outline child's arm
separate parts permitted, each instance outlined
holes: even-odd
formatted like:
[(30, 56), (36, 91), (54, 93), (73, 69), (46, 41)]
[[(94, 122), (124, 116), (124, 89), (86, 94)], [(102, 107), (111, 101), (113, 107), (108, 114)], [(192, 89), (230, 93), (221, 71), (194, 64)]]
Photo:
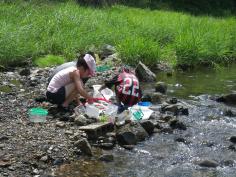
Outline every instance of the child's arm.
[(85, 89), (83, 87), (79, 72), (77, 71), (73, 71), (71, 75), (72, 75), (72, 80), (74, 81), (76, 90), (78, 91), (78, 93), (86, 99), (89, 101), (87, 102), (92, 102), (93, 98), (93, 97), (89, 95)]

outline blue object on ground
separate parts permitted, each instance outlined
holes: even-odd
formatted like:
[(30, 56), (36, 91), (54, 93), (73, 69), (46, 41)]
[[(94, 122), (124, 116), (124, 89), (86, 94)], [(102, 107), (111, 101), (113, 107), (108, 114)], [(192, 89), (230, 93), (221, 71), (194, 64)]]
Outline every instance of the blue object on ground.
[(138, 105), (141, 106), (151, 106), (151, 102), (139, 102)]

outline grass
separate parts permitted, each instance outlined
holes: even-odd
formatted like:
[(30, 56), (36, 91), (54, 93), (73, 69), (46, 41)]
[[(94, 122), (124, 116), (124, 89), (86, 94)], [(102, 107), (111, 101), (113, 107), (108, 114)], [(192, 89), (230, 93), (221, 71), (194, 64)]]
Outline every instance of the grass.
[(236, 25), (236, 20), (234, 16), (221, 18), (219, 17), (197, 16), (192, 16), (188, 14), (156, 10), (140, 9), (121, 6), (117, 6), (102, 8), (81, 7), (73, 1), (57, 3), (56, 2), (46, 3), (41, 3), (21, 1), (20, 0), (13, 3), (8, 3), (0, 2), (0, 65), (6, 65), (14, 63), (19, 63), (29, 58), (36, 60), (41, 60), (41, 57), (47, 55), (61, 56), (67, 60), (72, 60), (78, 51), (85, 51), (94, 48), (98, 51), (105, 44), (110, 44), (116, 47), (123, 61), (129, 64), (135, 64), (139, 61), (143, 61), (147, 65), (152, 66), (159, 61), (167, 62), (173, 65), (185, 64), (196, 65), (203, 63), (209, 63), (216, 64), (230, 62), (236, 59), (236, 37), (235, 33)]
[(46, 55), (48, 56), (36, 58), (34, 62), (37, 66), (42, 67), (53, 66), (63, 64), (65, 61), (63, 57), (51, 55)]

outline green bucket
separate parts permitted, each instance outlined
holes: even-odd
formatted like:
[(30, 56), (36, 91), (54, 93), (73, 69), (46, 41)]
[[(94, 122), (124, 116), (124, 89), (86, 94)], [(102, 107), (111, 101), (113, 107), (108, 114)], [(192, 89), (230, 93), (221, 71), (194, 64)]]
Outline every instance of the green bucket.
[(46, 122), (46, 118), (48, 114), (48, 111), (46, 109), (40, 108), (31, 108), (28, 113), (29, 115), (29, 120), (32, 122)]

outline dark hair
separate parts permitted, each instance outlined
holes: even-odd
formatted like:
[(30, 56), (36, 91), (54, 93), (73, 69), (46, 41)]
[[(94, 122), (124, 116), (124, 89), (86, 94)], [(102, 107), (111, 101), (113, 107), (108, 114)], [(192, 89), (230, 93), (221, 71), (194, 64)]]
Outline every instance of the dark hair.
[(90, 51), (86, 52), (88, 53), (83, 53), (79, 55), (77, 61), (76, 66), (79, 67), (81, 66), (84, 67), (85, 70), (89, 69), (89, 68), (85, 60), (84, 61), (84, 57), (86, 54), (90, 54), (95, 60), (96, 62), (96, 59), (94, 58), (96, 58), (94, 53)]

